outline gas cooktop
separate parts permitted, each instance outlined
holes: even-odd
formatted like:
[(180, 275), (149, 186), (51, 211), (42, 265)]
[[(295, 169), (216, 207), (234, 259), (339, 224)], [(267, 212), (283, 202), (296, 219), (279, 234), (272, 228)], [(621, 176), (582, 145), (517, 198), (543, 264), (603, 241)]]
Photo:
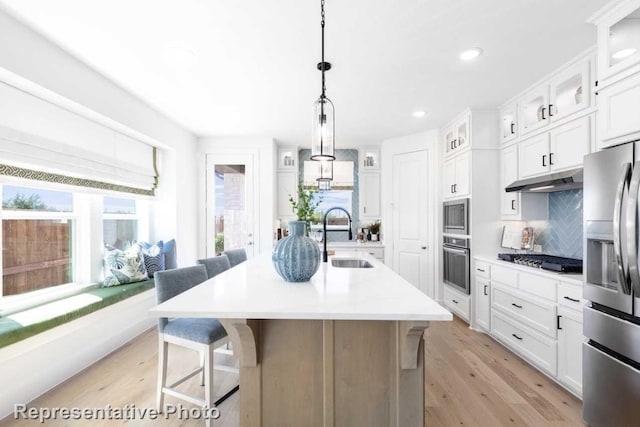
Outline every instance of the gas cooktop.
[(582, 273), (582, 260), (541, 254), (523, 254), (504, 253), (498, 254), (498, 258), (502, 260), (528, 266), (559, 272), (574, 273)]

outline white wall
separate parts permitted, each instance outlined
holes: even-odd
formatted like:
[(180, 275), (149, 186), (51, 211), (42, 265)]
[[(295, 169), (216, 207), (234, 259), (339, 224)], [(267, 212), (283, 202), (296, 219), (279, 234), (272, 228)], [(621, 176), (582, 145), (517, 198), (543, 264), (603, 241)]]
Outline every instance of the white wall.
[[(179, 265), (192, 265), (196, 259), (198, 239), (197, 212), (197, 198), (196, 137), (117, 85), (7, 14), (0, 7), (0, 78), (22, 89), (37, 92), (44, 98), (58, 101), (71, 111), (82, 114), (121, 132), (161, 148), (160, 179), (157, 195), (154, 201), (150, 239), (177, 239)], [(154, 290), (140, 295), (7, 347), (0, 349), (0, 376), (5, 384), (11, 384), (0, 392), (0, 418), (6, 416), (16, 402), (28, 402), (83, 369), (129, 340), (154, 323), (146, 314), (155, 301)]]
[(394, 239), (392, 223), (393, 217), (392, 203), (393, 197), (393, 156), (397, 154), (425, 150), (429, 150), (429, 174), (430, 178), (428, 208), (431, 217), (423, 219), (428, 225), (430, 239), (429, 246), (431, 258), (429, 267), (433, 274), (433, 284), (429, 288), (433, 290), (432, 298), (439, 299), (440, 280), (439, 275), (440, 250), (441, 244), (438, 231), (441, 227), (440, 193), (441, 189), (441, 165), (439, 160), (441, 156), (438, 130), (430, 130), (426, 132), (393, 138), (383, 141), (381, 145), (381, 190), (382, 212), (381, 219), (385, 232), (385, 265), (394, 266)]
[[(199, 230), (206, 230), (207, 213), (206, 204), (207, 195), (206, 180), (206, 155), (225, 154), (242, 154), (246, 153), (253, 154), (256, 177), (256, 195), (254, 205), (255, 213), (254, 228), (256, 236), (254, 240), (256, 254), (271, 251), (273, 244), (274, 222), (274, 215), (276, 202), (275, 187), (275, 155), (276, 145), (274, 140), (269, 137), (208, 137), (199, 139), (197, 152), (198, 184), (198, 210), (199, 214), (198, 221)], [(198, 257), (207, 257), (205, 231), (200, 233), (198, 245)]]

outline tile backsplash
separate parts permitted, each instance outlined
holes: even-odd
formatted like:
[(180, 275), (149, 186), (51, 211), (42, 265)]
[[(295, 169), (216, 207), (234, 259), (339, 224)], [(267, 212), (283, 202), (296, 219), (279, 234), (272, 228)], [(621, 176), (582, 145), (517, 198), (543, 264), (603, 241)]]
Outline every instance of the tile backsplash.
[(549, 193), (549, 221), (540, 221), (529, 224), (535, 228), (536, 236), (536, 244), (542, 245), (543, 252), (548, 254), (579, 259), (583, 259), (583, 189), (576, 189)]

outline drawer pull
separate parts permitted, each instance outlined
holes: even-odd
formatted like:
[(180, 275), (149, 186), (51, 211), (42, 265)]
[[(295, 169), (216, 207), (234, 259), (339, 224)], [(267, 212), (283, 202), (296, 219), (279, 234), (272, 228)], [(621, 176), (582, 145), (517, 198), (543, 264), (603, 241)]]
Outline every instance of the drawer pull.
[(523, 340), (523, 338), (519, 336), (514, 333), (513, 335), (512, 333), (512, 336), (519, 340)]
[(524, 307), (515, 303), (512, 303), (511, 305), (517, 308), (521, 309)]
[(453, 302), (456, 304), (460, 303), (454, 299), (452, 299), (452, 303)]
[(579, 302), (581, 301), (579, 299), (575, 299), (567, 296), (564, 296), (563, 298), (570, 301), (578, 303)]
[(477, 268), (477, 271), (485, 273), (484, 272), (486, 271), (483, 269)]

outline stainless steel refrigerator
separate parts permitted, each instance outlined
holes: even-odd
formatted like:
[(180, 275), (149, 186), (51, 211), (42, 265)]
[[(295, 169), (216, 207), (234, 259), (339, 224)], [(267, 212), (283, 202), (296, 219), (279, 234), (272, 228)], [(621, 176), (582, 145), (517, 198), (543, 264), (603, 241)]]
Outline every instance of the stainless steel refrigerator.
[(584, 334), (588, 341), (583, 346), (583, 414), (585, 422), (594, 427), (618, 427), (640, 426), (640, 273), (638, 240), (639, 234), (638, 207), (640, 187), (640, 141), (616, 146), (584, 157), (584, 207), (586, 262), (584, 296), (589, 302), (584, 311)]

